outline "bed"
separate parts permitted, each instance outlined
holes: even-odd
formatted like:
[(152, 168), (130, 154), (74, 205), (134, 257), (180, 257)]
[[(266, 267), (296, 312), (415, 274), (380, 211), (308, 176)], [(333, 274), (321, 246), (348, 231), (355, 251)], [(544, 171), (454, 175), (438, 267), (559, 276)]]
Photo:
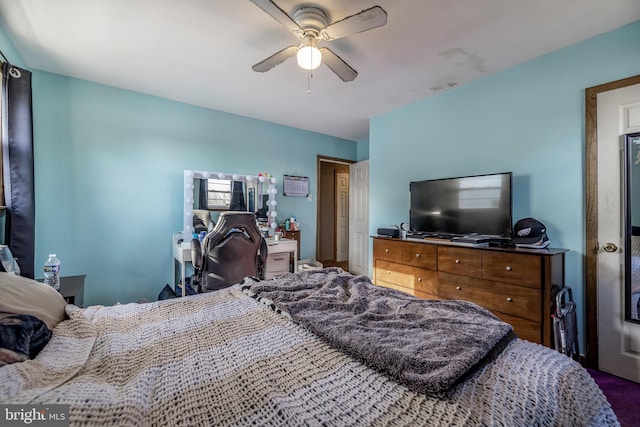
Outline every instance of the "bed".
[(249, 278), (228, 288), (209, 293), (150, 303), (87, 307), (64, 305), (64, 320), (52, 321), (52, 336), (35, 357), (0, 367), (0, 402), (24, 404), (69, 404), (71, 425), (96, 426), (183, 426), (230, 425), (290, 426), (313, 425), (339, 426), (496, 425), (514, 426), (551, 425), (619, 425), (610, 405), (587, 371), (570, 358), (548, 348), (516, 338), (510, 328), (487, 311), (469, 302), (420, 300), (397, 291), (374, 286), (366, 276), (354, 276), (335, 267), (290, 274), (264, 282)]

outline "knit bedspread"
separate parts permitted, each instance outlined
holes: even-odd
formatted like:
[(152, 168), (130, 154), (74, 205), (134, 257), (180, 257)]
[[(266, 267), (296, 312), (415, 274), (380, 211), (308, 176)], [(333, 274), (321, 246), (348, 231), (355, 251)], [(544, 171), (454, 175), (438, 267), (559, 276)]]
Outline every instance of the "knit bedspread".
[(375, 286), (367, 276), (355, 276), (336, 267), (285, 275), (273, 280), (264, 281), (248, 278), (240, 285), (244, 292), (253, 297), (270, 304), (336, 347), (404, 384), (412, 390), (443, 398), (455, 383), (468, 374), (487, 357), (494, 357), (514, 336), (511, 325), (501, 321), (489, 311), (475, 304), (465, 301), (431, 300), (421, 299), (396, 290)]
[(50, 341), (35, 359), (0, 367), (0, 403), (69, 404), (71, 426), (290, 426), (313, 425), (340, 426), (495, 426), (569, 426), (619, 425), (616, 418), (602, 393), (585, 369), (569, 358), (543, 346), (515, 339), (492, 361), (458, 384), (445, 400), (415, 392), (331, 346), (307, 329), (243, 293), (238, 285), (216, 292), (145, 304), (130, 304), (82, 309), (69, 305), (66, 310), (70, 318), (56, 325)]

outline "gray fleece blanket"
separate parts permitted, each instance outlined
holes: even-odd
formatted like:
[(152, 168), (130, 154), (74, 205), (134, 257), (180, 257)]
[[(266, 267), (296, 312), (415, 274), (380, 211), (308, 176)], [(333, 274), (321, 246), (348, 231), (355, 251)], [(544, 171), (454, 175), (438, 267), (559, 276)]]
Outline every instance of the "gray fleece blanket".
[(355, 276), (338, 268), (328, 268), (293, 274), (287, 274), (275, 279), (264, 281), (248, 278), (240, 285), (243, 291), (307, 328), (336, 347), (416, 391), (434, 396), (445, 396), (457, 382), (466, 377), (489, 358), (495, 357), (514, 336), (511, 325), (501, 321), (488, 311), (473, 303), (463, 301), (423, 300), (391, 289), (375, 286), (367, 276)]

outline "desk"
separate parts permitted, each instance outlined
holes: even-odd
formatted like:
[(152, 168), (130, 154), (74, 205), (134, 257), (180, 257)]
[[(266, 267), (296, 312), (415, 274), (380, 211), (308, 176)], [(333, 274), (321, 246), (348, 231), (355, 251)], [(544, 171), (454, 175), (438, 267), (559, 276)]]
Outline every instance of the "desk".
[[(171, 285), (176, 293), (178, 289), (177, 283), (185, 284), (185, 272), (187, 264), (191, 264), (191, 241), (189, 238), (188, 242), (177, 243), (182, 237), (182, 233), (172, 234), (172, 268)], [(176, 268), (179, 268), (180, 272), (180, 280), (176, 282)], [(185, 287), (182, 285), (182, 296), (185, 296)]]
[[(265, 280), (277, 277), (287, 272), (291, 271), (291, 264), (293, 273), (297, 271), (298, 247), (298, 242), (293, 239), (284, 239), (276, 240), (272, 238), (267, 238), (268, 254), (265, 269)], [(290, 254), (289, 257), (283, 256), (283, 254)], [(289, 260), (293, 258), (292, 262)]]
[[(268, 254), (265, 270), (265, 279), (270, 279), (291, 270), (297, 272), (298, 246), (298, 241), (291, 239), (282, 239), (277, 241), (272, 238), (267, 238)], [(180, 277), (179, 276), (180, 283), (184, 284), (186, 276), (186, 266), (191, 263), (191, 241), (179, 243), (178, 242), (182, 235), (182, 233), (172, 234), (172, 270), (171, 283), (174, 291), (177, 291), (177, 282), (176, 269), (179, 269)], [(291, 264), (287, 258), (284, 268), (279, 256), (285, 253), (293, 254), (293, 261)], [(185, 296), (185, 288), (183, 285), (182, 290), (182, 296)]]

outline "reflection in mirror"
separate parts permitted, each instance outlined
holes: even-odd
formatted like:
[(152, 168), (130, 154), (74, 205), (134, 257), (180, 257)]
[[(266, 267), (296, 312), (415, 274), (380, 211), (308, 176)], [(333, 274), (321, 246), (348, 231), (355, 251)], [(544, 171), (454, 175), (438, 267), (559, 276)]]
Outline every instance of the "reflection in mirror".
[(272, 231), (276, 228), (277, 213), (275, 209), (276, 203), (275, 196), (277, 192), (275, 187), (276, 179), (272, 177), (232, 174), (217, 172), (208, 172), (184, 170), (184, 206), (183, 233), (184, 241), (189, 242), (192, 235), (212, 228), (220, 212), (229, 210), (254, 212), (259, 222), (267, 232)]
[[(243, 188), (245, 183), (234, 181), (222, 180), (215, 178), (203, 179), (205, 178), (193, 178), (194, 188), (194, 209), (221, 211), (230, 210), (232, 188), (232, 184), (239, 183)], [(244, 195), (244, 188), (242, 190)]]
[(193, 225), (196, 233), (203, 231), (210, 231), (214, 225), (220, 212), (225, 211), (243, 211), (256, 212), (255, 201), (255, 194), (258, 189), (262, 192), (262, 187), (255, 182), (237, 181), (215, 178), (200, 178), (194, 177), (193, 180)]
[(625, 185), (625, 236), (625, 320), (640, 323), (640, 133), (625, 134), (625, 177), (624, 181)]

